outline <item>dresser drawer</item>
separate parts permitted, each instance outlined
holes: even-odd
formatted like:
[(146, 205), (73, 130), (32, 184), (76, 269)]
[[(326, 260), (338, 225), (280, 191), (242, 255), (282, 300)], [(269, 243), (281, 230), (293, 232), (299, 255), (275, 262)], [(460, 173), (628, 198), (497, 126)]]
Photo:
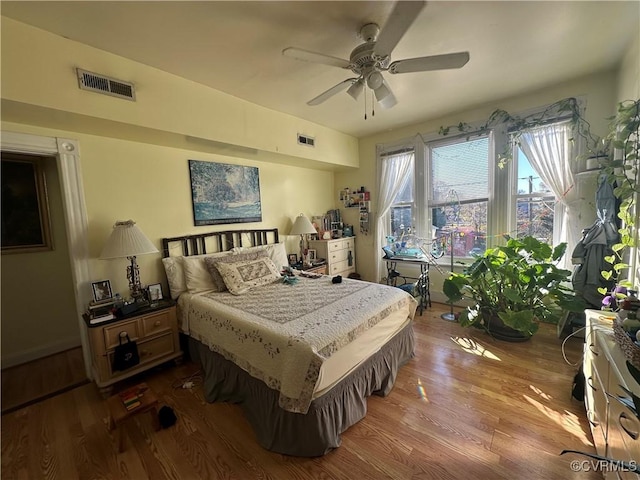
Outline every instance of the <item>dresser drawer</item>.
[(342, 261), (346, 261), (348, 257), (348, 251), (346, 250), (336, 250), (338, 251), (331, 252), (328, 259), (330, 263), (340, 262)]
[(172, 325), (169, 309), (152, 315), (146, 316), (141, 319), (142, 328), (142, 332), (143, 336), (150, 336), (163, 331), (167, 331), (171, 329), (171, 323)]
[[(174, 350), (173, 334), (169, 331), (167, 334), (150, 340), (138, 343), (138, 351), (140, 359), (140, 365), (153, 361), (164, 356), (172, 354)], [(108, 361), (110, 370), (113, 363), (113, 351), (108, 353)], [(115, 372), (111, 370), (111, 375), (117, 375), (129, 372), (129, 370)]]
[(115, 348), (115, 346), (119, 345), (119, 338), (121, 333), (126, 333), (132, 341), (142, 336), (139, 327), (138, 320), (132, 320), (130, 321), (120, 322), (112, 326), (106, 327), (104, 329), (104, 333), (105, 349), (107, 350)]
[(329, 243), (328, 244), (328, 250), (331, 254), (331, 252), (336, 252), (345, 248), (343, 245), (344, 241), (333, 241)]

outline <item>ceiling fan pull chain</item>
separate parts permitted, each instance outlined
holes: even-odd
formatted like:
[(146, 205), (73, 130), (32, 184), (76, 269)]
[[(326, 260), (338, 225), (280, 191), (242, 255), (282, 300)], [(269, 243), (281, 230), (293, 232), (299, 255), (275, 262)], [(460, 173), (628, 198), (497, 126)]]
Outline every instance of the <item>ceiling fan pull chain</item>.
[(371, 95), (372, 111), (372, 115), (370, 116), (374, 117), (375, 115), (375, 104), (376, 102), (374, 100), (373, 92), (372, 90)]
[(364, 96), (364, 120), (367, 120), (367, 96), (366, 89), (365, 87)]

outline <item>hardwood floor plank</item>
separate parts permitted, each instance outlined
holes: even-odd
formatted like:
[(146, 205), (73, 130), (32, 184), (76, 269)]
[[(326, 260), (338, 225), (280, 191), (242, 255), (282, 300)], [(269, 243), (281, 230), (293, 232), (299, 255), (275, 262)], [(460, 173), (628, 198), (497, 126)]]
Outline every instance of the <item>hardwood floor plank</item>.
[[(125, 425), (125, 452), (118, 453), (115, 432), (108, 432), (106, 403), (92, 383), (2, 416), (2, 479), (150, 479), (307, 480), (449, 479), (480, 480), (597, 479), (598, 473), (570, 471), (571, 458), (558, 455), (565, 448), (594, 453), (583, 404), (571, 398), (570, 391), (576, 367), (565, 363), (554, 326), (544, 325), (530, 342), (513, 344), (497, 341), (477, 329), (466, 329), (438, 317), (449, 307), (436, 304), (415, 319), (416, 356), (399, 370), (395, 386), (387, 397), (370, 397), (367, 416), (343, 434), (341, 447), (320, 458), (294, 458), (270, 452), (259, 446), (239, 405), (206, 403), (200, 384), (191, 389), (174, 388), (196, 372), (199, 366), (189, 362), (173, 368), (155, 368), (122, 384), (121, 389), (144, 380), (153, 389), (161, 404), (174, 408), (178, 421), (173, 427), (155, 432), (148, 414), (135, 417)], [(574, 361), (581, 358), (582, 339), (568, 339), (566, 355)]]

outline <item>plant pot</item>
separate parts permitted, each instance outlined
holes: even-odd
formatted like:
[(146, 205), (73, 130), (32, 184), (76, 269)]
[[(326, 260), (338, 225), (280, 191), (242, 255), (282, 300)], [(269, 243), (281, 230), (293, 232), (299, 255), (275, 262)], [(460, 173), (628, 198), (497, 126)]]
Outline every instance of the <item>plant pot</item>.
[(497, 316), (485, 316), (484, 321), (485, 330), (493, 337), (499, 340), (514, 342), (522, 342), (527, 341), (531, 338), (531, 334), (526, 334), (518, 330), (512, 328), (504, 324), (504, 322)]

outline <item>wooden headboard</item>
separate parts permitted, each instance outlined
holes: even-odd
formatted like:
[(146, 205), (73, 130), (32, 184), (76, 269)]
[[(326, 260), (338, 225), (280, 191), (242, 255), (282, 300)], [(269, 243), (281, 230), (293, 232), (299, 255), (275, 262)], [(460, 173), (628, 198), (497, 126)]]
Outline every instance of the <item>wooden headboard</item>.
[(221, 231), (188, 235), (162, 239), (163, 250), (162, 251), (163, 257), (176, 256), (187, 256), (226, 251), (230, 250), (235, 247), (248, 247), (279, 243), (279, 235), (277, 227), (272, 229), (238, 230)]

